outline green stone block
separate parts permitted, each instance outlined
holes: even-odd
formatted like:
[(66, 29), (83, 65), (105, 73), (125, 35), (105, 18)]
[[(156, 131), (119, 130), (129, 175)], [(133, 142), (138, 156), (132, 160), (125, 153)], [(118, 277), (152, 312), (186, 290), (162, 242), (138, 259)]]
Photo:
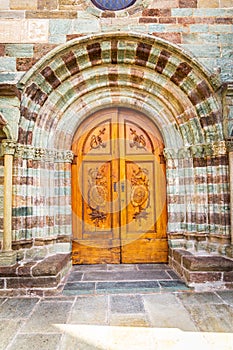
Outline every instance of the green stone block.
[(12, 211), (12, 215), (13, 217), (18, 216), (31, 216), (33, 211), (33, 208), (31, 207), (21, 207), (17, 208), (13, 208)]
[(99, 31), (100, 29), (100, 25), (99, 20), (95, 19), (90, 20), (88, 19), (75, 19), (77, 20), (73, 20), (73, 32), (76, 33), (88, 33), (92, 32), (94, 33)]
[(72, 28), (72, 20), (62, 19), (64, 20), (58, 19), (54, 19), (49, 21), (49, 30), (50, 36), (52, 36), (56, 37), (61, 35), (65, 35), (70, 33)]
[(11, 57), (0, 57), (0, 72), (12, 72), (16, 71), (16, 59)]
[(6, 56), (15, 57), (33, 57), (33, 44), (6, 44), (5, 47), (5, 52)]

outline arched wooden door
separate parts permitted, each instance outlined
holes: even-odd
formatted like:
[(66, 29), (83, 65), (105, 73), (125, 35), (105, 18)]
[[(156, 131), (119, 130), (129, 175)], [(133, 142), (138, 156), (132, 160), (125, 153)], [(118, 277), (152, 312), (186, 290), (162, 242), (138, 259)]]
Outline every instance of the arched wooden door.
[(75, 155), (72, 167), (72, 200), (73, 222), (73, 264), (119, 263), (138, 263), (167, 262), (168, 248), (166, 232), (167, 217), (166, 204), (166, 193), (165, 166), (162, 155), (163, 145), (161, 134), (154, 124), (143, 114), (129, 109), (119, 108), (111, 108), (96, 112), (81, 124), (74, 138), (72, 149)]

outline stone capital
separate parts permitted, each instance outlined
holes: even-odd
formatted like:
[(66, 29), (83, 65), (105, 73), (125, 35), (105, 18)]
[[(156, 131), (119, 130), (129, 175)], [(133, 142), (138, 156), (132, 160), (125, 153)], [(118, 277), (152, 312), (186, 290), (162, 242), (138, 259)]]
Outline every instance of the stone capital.
[(16, 141), (5, 139), (7, 140), (3, 140), (1, 144), (2, 155), (13, 155), (15, 154), (16, 146)]
[(227, 151), (230, 153), (231, 152), (233, 152), (233, 140), (231, 141), (227, 141), (226, 144)]

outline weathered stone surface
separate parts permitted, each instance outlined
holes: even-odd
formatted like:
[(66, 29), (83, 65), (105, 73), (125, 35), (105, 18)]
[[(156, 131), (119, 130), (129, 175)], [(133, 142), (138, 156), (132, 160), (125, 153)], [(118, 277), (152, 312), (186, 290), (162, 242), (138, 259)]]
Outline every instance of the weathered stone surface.
[(17, 272), (16, 270), (19, 265), (18, 263), (12, 266), (0, 266), (0, 277), (8, 277), (17, 276)]
[(40, 302), (37, 306), (32, 315), (22, 329), (22, 332), (27, 333), (56, 333), (57, 330), (54, 324), (66, 324), (71, 309), (72, 303), (64, 301), (59, 301), (55, 302), (51, 301)]
[(70, 254), (56, 254), (45, 259), (40, 262), (34, 267), (32, 269), (32, 275), (35, 276), (55, 276), (67, 265), (70, 260)]
[(188, 281), (190, 283), (198, 283), (215, 282), (219, 281), (220, 283), (222, 275), (221, 272), (191, 272), (183, 270), (183, 276), (185, 276), (186, 281)]
[(17, 332), (21, 325), (21, 321), (17, 320), (1, 320), (0, 325), (0, 350), (4, 350), (6, 349), (8, 344), (13, 338), (15, 334), (15, 332)]
[(72, 311), (70, 317), (70, 323), (73, 324), (106, 324), (107, 322), (108, 299), (108, 297), (106, 296), (97, 296), (93, 297), (78, 297), (72, 309)]
[(26, 299), (16, 298), (11, 298), (6, 300), (6, 301), (2, 306), (1, 304), (0, 313), (0, 319), (16, 319), (28, 317), (31, 312), (38, 301), (40, 299), (36, 298), (30, 298)]
[(13, 278), (13, 277), (7, 279), (6, 284), (8, 289), (18, 289), (37, 288), (52, 288), (57, 287), (57, 286), (60, 281), (58, 278), (54, 277), (39, 277), (35, 278), (23, 277), (19, 277)]
[(183, 306), (181, 307), (175, 295), (169, 294), (165, 294), (161, 295), (157, 294), (158, 295), (144, 295), (143, 298), (145, 306), (146, 312), (148, 313), (152, 326), (162, 328), (164, 327), (169, 328), (178, 328), (184, 331), (196, 331), (196, 326), (186, 310)]
[(24, 263), (26, 264), (20, 265), (17, 269), (17, 275), (20, 276), (28, 277), (31, 276), (31, 268), (37, 263), (35, 262), (27, 262), (29, 263)]
[(143, 302), (141, 296), (137, 295), (135, 296), (111, 296), (110, 299), (110, 309), (112, 313), (134, 314), (138, 313), (142, 313), (145, 311), (144, 308)]
[(218, 256), (184, 256), (183, 259), (183, 266), (187, 269), (191, 271), (232, 271), (233, 269), (233, 261), (224, 257)]
[(28, 350), (28, 348), (29, 344), (33, 344), (34, 349), (52, 350), (56, 350), (60, 341), (62, 335), (60, 334), (18, 334), (11, 346), (11, 350)]

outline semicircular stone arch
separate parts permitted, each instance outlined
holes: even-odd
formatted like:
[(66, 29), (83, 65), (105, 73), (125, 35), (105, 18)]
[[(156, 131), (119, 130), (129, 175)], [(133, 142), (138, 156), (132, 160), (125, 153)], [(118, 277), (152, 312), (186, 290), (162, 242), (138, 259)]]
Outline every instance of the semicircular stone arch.
[[(137, 34), (119, 33), (109, 33), (104, 35), (93, 35), (73, 40), (53, 50), (28, 71), (18, 84), (22, 94), (17, 156), (23, 156), (20, 147), (24, 149), (23, 157), (29, 157), (28, 154), (33, 153), (34, 159), (49, 159), (58, 163), (71, 161), (72, 156), (69, 152), (73, 137), (79, 125), (84, 119), (95, 111), (112, 106), (126, 106), (142, 112), (155, 122), (163, 135), (165, 146), (164, 152), (167, 162), (168, 204), (169, 221), (168, 230), (171, 240), (177, 238), (182, 242), (192, 236), (202, 237), (207, 246), (209, 237), (216, 240), (216, 244), (223, 239), (227, 242), (229, 234), (229, 210), (226, 199), (220, 201), (218, 198), (225, 198), (227, 184), (227, 158), (223, 132), (221, 107), (216, 92), (221, 84), (213, 80), (208, 72), (192, 57), (182, 51), (176, 46), (155, 37)], [(219, 183), (217, 197), (213, 199), (214, 194), (211, 189), (219, 164), (223, 181)], [(65, 222), (66, 228), (50, 228), (52, 233), (71, 232), (70, 226)], [(63, 205), (58, 200), (57, 207), (64, 212), (64, 217), (70, 213), (70, 209)], [(51, 216), (56, 215), (50, 207)]]

